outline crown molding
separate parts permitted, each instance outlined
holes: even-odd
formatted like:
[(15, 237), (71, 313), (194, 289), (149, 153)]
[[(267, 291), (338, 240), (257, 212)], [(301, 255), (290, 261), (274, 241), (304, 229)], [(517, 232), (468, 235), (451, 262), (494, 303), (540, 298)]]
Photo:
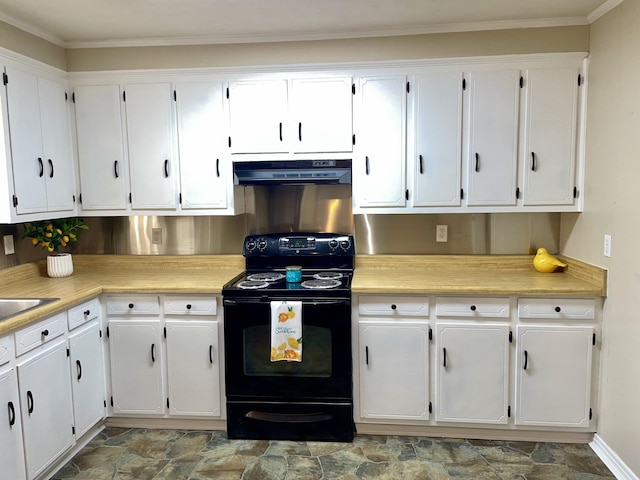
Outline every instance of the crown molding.
[(60, 47), (67, 48), (67, 42), (45, 30), (6, 14), (0, 12), (0, 21), (8, 24), (25, 32), (33, 35)]
[(603, 4), (588, 15), (587, 17), (589, 24), (593, 23), (598, 19), (616, 7), (624, 1), (622, 0), (609, 0)]

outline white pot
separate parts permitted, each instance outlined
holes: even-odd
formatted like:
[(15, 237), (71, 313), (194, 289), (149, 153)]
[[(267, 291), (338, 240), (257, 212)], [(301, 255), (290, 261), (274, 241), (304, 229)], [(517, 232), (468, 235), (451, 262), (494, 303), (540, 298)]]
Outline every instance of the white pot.
[(65, 277), (70, 276), (73, 272), (73, 268), (72, 255), (69, 253), (62, 253), (60, 254), (52, 254), (47, 257), (47, 272), (50, 277)]

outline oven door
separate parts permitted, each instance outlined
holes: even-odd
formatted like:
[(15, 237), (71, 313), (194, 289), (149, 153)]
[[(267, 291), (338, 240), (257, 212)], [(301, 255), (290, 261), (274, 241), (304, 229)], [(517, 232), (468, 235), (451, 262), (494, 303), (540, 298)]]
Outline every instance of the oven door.
[[(302, 301), (303, 362), (270, 361), (270, 302), (256, 298), (246, 298), (234, 299), (224, 298), (224, 334), (225, 342), (226, 394), (228, 399), (251, 401), (258, 399), (268, 401), (343, 401), (352, 399), (351, 313), (351, 299), (307, 299)], [(269, 298), (269, 300), (294, 300), (290, 298)]]

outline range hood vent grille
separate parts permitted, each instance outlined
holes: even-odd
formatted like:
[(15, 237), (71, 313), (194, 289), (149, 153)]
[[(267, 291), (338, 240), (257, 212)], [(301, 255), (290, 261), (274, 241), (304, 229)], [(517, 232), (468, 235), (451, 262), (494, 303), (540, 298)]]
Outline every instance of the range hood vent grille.
[(233, 163), (234, 179), (234, 185), (275, 185), (282, 184), (295, 185), (318, 184), (351, 184), (351, 160), (287, 160), (283, 161), (241, 161)]

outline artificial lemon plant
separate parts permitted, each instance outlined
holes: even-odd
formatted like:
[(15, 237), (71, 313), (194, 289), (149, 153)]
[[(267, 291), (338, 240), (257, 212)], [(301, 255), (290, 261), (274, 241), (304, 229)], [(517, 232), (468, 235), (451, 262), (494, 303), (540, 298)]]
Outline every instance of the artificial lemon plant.
[(46, 221), (38, 221), (25, 224), (22, 238), (31, 238), (33, 246), (40, 246), (52, 253), (58, 253), (62, 248), (66, 247), (71, 243), (78, 241), (78, 237), (83, 230), (88, 230), (89, 228), (81, 218), (65, 218)]

